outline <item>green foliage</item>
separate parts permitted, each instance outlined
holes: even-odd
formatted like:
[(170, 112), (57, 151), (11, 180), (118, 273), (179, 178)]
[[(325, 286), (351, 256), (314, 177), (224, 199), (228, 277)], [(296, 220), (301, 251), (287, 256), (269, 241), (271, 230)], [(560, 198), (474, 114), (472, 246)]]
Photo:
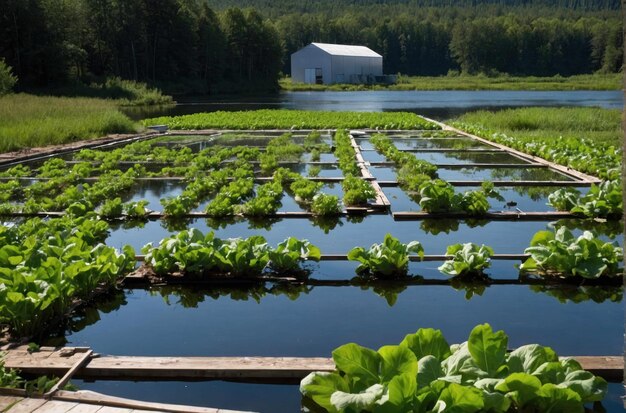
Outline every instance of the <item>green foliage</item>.
[(334, 216), (339, 215), (342, 211), (338, 196), (321, 193), (314, 196), (313, 201), (311, 204), (311, 212), (319, 216)]
[(109, 200), (105, 201), (105, 203), (100, 207), (99, 211), (99, 215), (104, 218), (116, 218), (121, 217), (124, 211), (124, 206), (120, 197)]
[(311, 203), (313, 199), (319, 192), (323, 185), (321, 182), (312, 181), (308, 179), (304, 178), (298, 178), (290, 185), (290, 189), (294, 194), (297, 202), (307, 203)]
[(278, 244), (276, 248), (267, 252), (270, 260), (269, 267), (275, 272), (282, 274), (297, 273), (301, 271), (301, 263), (307, 260), (319, 261), (321, 254), (319, 248), (312, 244), (307, 240), (299, 240), (293, 237), (289, 238)]
[(551, 194), (548, 198), (548, 204), (560, 211), (568, 211), (592, 218), (620, 218), (623, 213), (623, 203), (621, 183), (619, 180), (605, 181), (598, 185), (593, 184), (588, 193), (583, 196), (578, 190), (570, 188), (562, 188)]
[(525, 345), (507, 354), (508, 336), (502, 331), (494, 332), (488, 324), (475, 326), (466, 342), (450, 347), (439, 330), (421, 329), (405, 338), (398, 346), (384, 346), (376, 351), (351, 343), (338, 347), (332, 354), (337, 369), (333, 372), (313, 372), (300, 382), (300, 392), (325, 411), (336, 413), (353, 412), (399, 413), (404, 412), (444, 412), (467, 413), (481, 412), (506, 413), (521, 412), (536, 413), (549, 411), (560, 412), (584, 412), (584, 404), (601, 400), (607, 392), (607, 382), (585, 370), (573, 359), (559, 359), (552, 349), (535, 344)]
[(450, 276), (461, 277), (482, 275), (484, 270), (490, 266), (490, 259), (494, 252), (492, 248), (484, 245), (479, 246), (472, 243), (467, 243), (463, 244), (456, 244), (448, 246), (445, 254), (453, 257), (445, 261), (438, 269), (443, 273)]
[(248, 201), (241, 207), (241, 211), (244, 215), (251, 216), (267, 216), (275, 213), (281, 205), (280, 201), (283, 196), (283, 188), (279, 182), (274, 181), (263, 185), (258, 188), (256, 196)]
[(6, 64), (4, 59), (0, 59), (0, 96), (2, 96), (11, 93), (13, 88), (17, 82), (17, 77), (13, 75), (11, 67)]
[(493, 112), (481, 111), (465, 114), (454, 122), (455, 126), (484, 138), (589, 174), (608, 180), (613, 180), (619, 178), (621, 165), (621, 148), (622, 132), (620, 128), (621, 112), (617, 110), (594, 108), (522, 108)]
[(344, 193), (343, 201), (346, 206), (361, 206), (367, 204), (368, 200), (376, 198), (376, 192), (370, 183), (358, 177), (351, 175), (347, 175), (342, 182), (342, 186)]
[(352, 261), (358, 261), (360, 264), (356, 271), (359, 274), (368, 274), (379, 277), (398, 277), (407, 275), (409, 258), (410, 253), (423, 257), (424, 253), (422, 245), (417, 241), (413, 241), (407, 244), (403, 244), (397, 239), (387, 233), (382, 244), (373, 244), (367, 251), (362, 247), (356, 247), (349, 251), (348, 255), (348, 259)]
[(41, 97), (22, 94), (14, 94), (0, 97), (0, 153), (25, 148), (59, 144), (117, 133), (129, 133), (137, 131), (136, 125), (125, 115), (118, 110), (113, 102), (95, 99), (76, 98)]
[(205, 129), (209, 128), (232, 129), (318, 129), (371, 128), (394, 129), (439, 129), (439, 127), (412, 113), (400, 112), (369, 113), (363, 112), (337, 112), (315, 111), (281, 110), (256, 110), (258, 111), (226, 112), (220, 111), (208, 113), (201, 113), (176, 117), (163, 117), (143, 120), (143, 125), (167, 124), (170, 129)]
[(63, 316), (73, 308), (75, 301), (91, 297), (99, 286), (111, 286), (122, 276), (134, 268), (135, 255), (131, 248), (125, 247), (122, 253), (100, 243), (106, 235), (108, 228), (105, 222), (95, 219), (93, 212), (81, 216), (70, 216), (45, 222), (40, 220), (30, 220), (16, 228), (0, 227), (0, 283), (3, 287), (0, 291), (0, 324), (7, 324), (16, 336), (28, 336), (43, 331), (50, 320)]
[(300, 265), (306, 260), (319, 260), (320, 252), (318, 248), (307, 241), (289, 238), (282, 242), (275, 248), (268, 246), (264, 238), (260, 236), (245, 238), (219, 239), (211, 232), (205, 235), (199, 230), (192, 228), (162, 240), (156, 247), (151, 244), (146, 245), (141, 249), (145, 256), (145, 264), (151, 268), (157, 275), (164, 276), (176, 273), (182, 273), (186, 276), (196, 277), (200, 276), (223, 275), (234, 277), (259, 277), (267, 267), (280, 274), (301, 272)]
[(491, 182), (484, 182), (480, 190), (472, 190), (461, 193), (455, 193), (454, 187), (448, 182), (438, 179), (423, 182), (419, 187), (419, 203), (421, 208), (426, 212), (432, 213), (463, 212), (471, 216), (481, 216), (488, 212), (490, 205), (487, 198), (491, 197), (502, 200), (502, 196), (495, 190)]
[(566, 227), (560, 227), (556, 232), (546, 231), (539, 231), (533, 236), (529, 247), (525, 249), (525, 253), (532, 255), (520, 267), (521, 271), (536, 272), (545, 275), (571, 276), (594, 279), (603, 276), (620, 276), (618, 267), (623, 257), (623, 250), (616, 245), (602, 240), (596, 237), (589, 231), (584, 231), (582, 235), (576, 238)]

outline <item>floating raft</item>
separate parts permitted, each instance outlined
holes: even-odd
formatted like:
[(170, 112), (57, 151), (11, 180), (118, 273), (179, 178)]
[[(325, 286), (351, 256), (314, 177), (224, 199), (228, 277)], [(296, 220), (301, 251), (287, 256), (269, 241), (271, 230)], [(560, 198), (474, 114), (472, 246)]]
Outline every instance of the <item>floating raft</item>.
[[(42, 348), (40, 352), (29, 353), (26, 346), (6, 351), (5, 360), (5, 367), (21, 370), (22, 374), (35, 375), (65, 375), (74, 368), (74, 377), (90, 380), (100, 379), (137, 381), (148, 380), (194, 381), (201, 380), (226, 380), (248, 382), (287, 383), (296, 383), (312, 371), (333, 371), (335, 367), (333, 359), (318, 357), (150, 357), (126, 356), (104, 356), (92, 355), (85, 364), (85, 353), (92, 351), (87, 348)], [(624, 359), (620, 356), (574, 356), (583, 368), (610, 381), (622, 381), (624, 369)]]

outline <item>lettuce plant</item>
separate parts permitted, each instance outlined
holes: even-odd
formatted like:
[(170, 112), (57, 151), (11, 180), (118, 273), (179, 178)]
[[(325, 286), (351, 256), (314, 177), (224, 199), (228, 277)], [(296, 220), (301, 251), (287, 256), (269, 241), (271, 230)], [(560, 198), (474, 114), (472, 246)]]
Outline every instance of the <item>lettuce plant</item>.
[(306, 240), (300, 240), (290, 236), (289, 238), (278, 244), (276, 248), (268, 251), (268, 255), (270, 261), (269, 265), (272, 270), (278, 273), (297, 273), (301, 271), (301, 263), (306, 260), (319, 261), (321, 254), (320, 249)]
[(463, 244), (455, 244), (447, 247), (446, 255), (453, 257), (445, 262), (437, 269), (443, 273), (450, 276), (464, 276), (479, 275), (483, 274), (483, 271), (490, 266), (490, 258), (494, 253), (493, 249), (484, 245), (479, 246), (472, 243), (467, 243)]
[(313, 201), (311, 205), (311, 212), (316, 215), (321, 216), (334, 216), (339, 215), (342, 211), (338, 196), (327, 194), (322, 193), (314, 196)]
[(585, 231), (577, 238), (565, 227), (559, 227), (556, 232), (548, 231), (539, 231), (533, 236), (529, 247), (525, 249), (525, 253), (532, 255), (520, 267), (521, 271), (536, 272), (547, 275), (576, 276), (593, 279), (603, 276), (618, 276), (620, 272), (618, 268), (623, 256), (622, 248), (613, 243), (605, 242), (595, 236), (589, 231)]
[(376, 351), (351, 343), (341, 346), (331, 353), (337, 369), (333, 372), (313, 372), (301, 381), (300, 390), (305, 398), (304, 402), (314, 410), (334, 413), (353, 412), (397, 413), (412, 412), (426, 413), (435, 412), (475, 413), (480, 412), (506, 413), (523, 412), (531, 413), (554, 412), (583, 413), (585, 404), (602, 400), (608, 390), (606, 381), (581, 368), (580, 364), (569, 358), (559, 359), (552, 349), (535, 344), (525, 345), (507, 354), (508, 336), (502, 331), (494, 332), (488, 324), (475, 326), (466, 342), (450, 346), (440, 331), (428, 328), (406, 336), (400, 344), (383, 346)]
[(421, 242), (415, 241), (405, 244), (387, 233), (382, 244), (373, 244), (367, 251), (362, 247), (356, 247), (349, 251), (348, 256), (348, 260), (361, 262), (355, 271), (359, 274), (369, 274), (381, 277), (391, 277), (406, 276), (408, 271), (409, 253), (416, 254), (423, 258), (424, 252)]

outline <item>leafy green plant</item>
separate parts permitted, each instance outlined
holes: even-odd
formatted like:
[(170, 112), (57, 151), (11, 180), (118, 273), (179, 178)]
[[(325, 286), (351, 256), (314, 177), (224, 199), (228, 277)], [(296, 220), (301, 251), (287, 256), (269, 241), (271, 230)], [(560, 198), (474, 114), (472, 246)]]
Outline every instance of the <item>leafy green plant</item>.
[(548, 196), (548, 205), (554, 207), (558, 211), (569, 211), (576, 207), (579, 201), (581, 195), (580, 191), (573, 188), (560, 188)]
[(344, 193), (343, 201), (346, 206), (361, 206), (367, 204), (368, 200), (376, 198), (376, 192), (370, 183), (358, 177), (351, 175), (347, 175), (342, 182), (342, 186)]
[(319, 191), (323, 185), (321, 182), (317, 182), (304, 178), (297, 178), (290, 186), (290, 190), (294, 193), (296, 202), (309, 203), (312, 201), (314, 197)]
[(115, 198), (105, 202), (99, 209), (99, 215), (104, 218), (117, 218), (123, 215), (124, 209), (121, 198)]
[(453, 257), (445, 262), (437, 269), (443, 273), (450, 276), (461, 277), (482, 275), (484, 270), (490, 266), (490, 258), (494, 253), (492, 248), (484, 245), (479, 246), (472, 243), (467, 243), (463, 244), (455, 244), (447, 247), (446, 254)]
[(539, 231), (533, 236), (529, 247), (525, 249), (525, 253), (532, 255), (520, 267), (521, 271), (536, 272), (545, 275), (576, 276), (593, 279), (603, 276), (620, 276), (618, 267), (623, 257), (623, 249), (612, 243), (605, 242), (595, 236), (589, 231), (585, 231), (579, 237), (575, 237), (570, 230), (565, 227), (559, 227), (556, 232), (548, 231)]
[(466, 342), (450, 346), (439, 329), (420, 329), (414, 334), (410, 334), (398, 345), (386, 345), (376, 351), (351, 343), (339, 347), (331, 353), (337, 369), (333, 372), (313, 372), (300, 382), (300, 391), (313, 409), (335, 413), (352, 412), (442, 412), (472, 413), (479, 412), (507, 413), (520, 412), (584, 412), (584, 404), (602, 400), (607, 391), (606, 381), (581, 368), (580, 364), (571, 358), (559, 359), (552, 349), (535, 344), (525, 345), (507, 354), (508, 336), (502, 331), (494, 332), (488, 324), (475, 326)]
[(301, 272), (301, 263), (306, 260), (319, 261), (321, 254), (319, 248), (312, 244), (307, 240), (300, 240), (290, 236), (289, 238), (278, 244), (276, 248), (268, 251), (269, 263), (269, 267), (274, 271), (281, 274), (296, 273)]
[(179, 196), (161, 199), (160, 201), (163, 208), (163, 212), (168, 216), (176, 218), (177, 217), (182, 217), (188, 215), (197, 205), (197, 201), (191, 197), (183, 195), (179, 195)]
[(314, 196), (311, 205), (311, 212), (319, 216), (334, 216), (339, 215), (342, 211), (338, 196), (327, 194), (322, 193)]
[(147, 208), (146, 208), (149, 202), (145, 200), (141, 200), (134, 202), (130, 202), (123, 204), (123, 211), (126, 216), (131, 219), (144, 219), (149, 212)]
[(608, 217), (621, 218), (623, 211), (623, 202), (621, 182), (616, 180), (602, 182), (600, 185), (592, 185), (588, 193), (581, 198), (578, 204), (571, 209), (571, 212), (582, 214), (587, 217)]
[(373, 244), (367, 251), (362, 247), (356, 247), (349, 251), (348, 255), (348, 259), (352, 261), (357, 261), (361, 263), (355, 271), (359, 274), (369, 274), (380, 277), (391, 277), (406, 276), (408, 270), (409, 254), (413, 253), (423, 258), (424, 252), (422, 245), (417, 241), (413, 241), (407, 244), (402, 243), (397, 239), (387, 233), (382, 244)]

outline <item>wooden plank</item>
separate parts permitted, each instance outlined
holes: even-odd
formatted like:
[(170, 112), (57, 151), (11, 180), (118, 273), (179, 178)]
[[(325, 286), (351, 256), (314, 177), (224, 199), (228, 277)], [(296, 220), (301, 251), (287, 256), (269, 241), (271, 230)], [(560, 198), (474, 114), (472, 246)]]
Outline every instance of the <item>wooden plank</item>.
[(74, 401), (82, 403), (87, 403), (117, 407), (143, 410), (178, 413), (248, 413), (246, 412), (239, 412), (231, 410), (192, 406), (147, 402), (117, 397), (102, 394), (90, 391), (83, 390), (75, 392), (61, 391), (54, 396), (54, 400), (61, 400)]
[(445, 124), (431, 119), (425, 118), (425, 119), (438, 125), (444, 130), (452, 131), (461, 135), (469, 137), (478, 141), (500, 149), (509, 153), (514, 154), (523, 159), (526, 159), (532, 162), (545, 164), (551, 168), (569, 176), (591, 183), (598, 183), (602, 182), (599, 178), (589, 175), (583, 173), (536, 156), (530, 155), (501, 144), (496, 143)]
[(68, 413), (97, 413), (102, 407), (102, 406), (90, 404), (78, 404), (78, 405), (69, 411)]
[(4, 412), (6, 410), (13, 406), (22, 400), (22, 397), (12, 396), (6, 396), (0, 395), (0, 411)]
[[(415, 149), (403, 149), (398, 151), (404, 152), (415, 153), (432, 153), (443, 152), (447, 153), (452, 152), (459, 152), (466, 153), (464, 152), (477, 153), (502, 153), (507, 151), (502, 149), (492, 148), (494, 149), (488, 148), (487, 149), (475, 148), (456, 149), (450, 148), (417, 148)], [(371, 152), (376, 151), (376, 149), (361, 149), (362, 152)]]
[(333, 366), (332, 360), (324, 358), (267, 357), (138, 357), (109, 356), (94, 359), (79, 373), (77, 377), (102, 378), (114, 378), (118, 380), (130, 379), (135, 380), (143, 378), (148, 379), (226, 379), (235, 380), (240, 379), (269, 380), (273, 379), (290, 380), (299, 380), (310, 372), (327, 369)]
[[(529, 180), (511, 181), (504, 180), (502, 181), (490, 181), (497, 187), (505, 187), (509, 186), (514, 187), (544, 187), (548, 186), (561, 187), (565, 186), (570, 187), (588, 187), (592, 185), (592, 182), (570, 180), (566, 181), (527, 181)], [(449, 180), (448, 183), (456, 187), (466, 187), (471, 186), (480, 187), (484, 181), (465, 181)], [(389, 180), (377, 180), (378, 184), (382, 187), (398, 187), (398, 182)]]
[(72, 376), (81, 368), (88, 363), (93, 353), (94, 352), (90, 349), (85, 352), (82, 355), (74, 364), (65, 374), (49, 391), (44, 394), (44, 397), (48, 397), (53, 394), (68, 383)]
[(10, 412), (31, 413), (33, 412), (43, 405), (46, 401), (45, 399), (37, 398), (25, 398), (13, 406), (12, 410), (9, 410)]
[(568, 212), (558, 212), (560, 211), (547, 212), (489, 212), (483, 215), (477, 216), (473, 216), (463, 212), (436, 213), (418, 212), (392, 212), (394, 220), (413, 220), (436, 219), (446, 218), (451, 219), (483, 219), (495, 221), (535, 221), (550, 220), (570, 218), (580, 218), (579, 215)]
[(73, 402), (59, 401), (53, 400), (49, 400), (37, 409), (32, 412), (35, 413), (65, 413), (69, 411), (73, 408), (77, 406), (77, 403)]
[(103, 406), (96, 412), (101, 413), (133, 413), (134, 410), (130, 408), (123, 408), (107, 406)]
[[(471, 163), (459, 164), (461, 163), (453, 164), (443, 164), (435, 163), (434, 165), (439, 168), (452, 169), (477, 168), (491, 169), (496, 168), (548, 168), (548, 166), (543, 164), (535, 163), (514, 164), (510, 163)], [(369, 162), (370, 166), (390, 167), (394, 167), (396, 164), (392, 162)]]

